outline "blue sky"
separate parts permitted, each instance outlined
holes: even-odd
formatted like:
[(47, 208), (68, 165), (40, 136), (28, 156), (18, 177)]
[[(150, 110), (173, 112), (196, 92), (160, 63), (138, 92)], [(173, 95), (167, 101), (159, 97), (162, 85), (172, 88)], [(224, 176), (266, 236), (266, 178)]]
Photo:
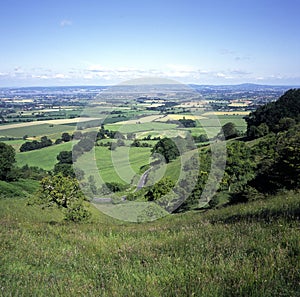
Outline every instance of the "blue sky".
[(1, 11), (0, 26), (0, 86), (95, 85), (115, 84), (129, 79), (151, 76), (174, 79), (184, 83), (211, 84), (233, 84), (249, 82), (254, 83), (300, 85), (300, 35), (299, 0), (180, 0), (151, 0), (104, 1), (100, 0), (46, 0), (42, 1), (26, 0), (2, 0), (0, 6)]

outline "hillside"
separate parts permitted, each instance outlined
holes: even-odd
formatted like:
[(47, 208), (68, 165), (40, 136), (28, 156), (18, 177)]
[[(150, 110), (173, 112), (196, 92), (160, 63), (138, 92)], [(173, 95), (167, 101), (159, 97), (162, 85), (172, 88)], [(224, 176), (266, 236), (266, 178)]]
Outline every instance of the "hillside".
[[(176, 146), (171, 137), (155, 134), (172, 125), (172, 133), (182, 132), (182, 127), (168, 123), (155, 123), (156, 130), (152, 130), (151, 122), (137, 124), (127, 121), (123, 123), (124, 135), (118, 133), (120, 146), (113, 146), (111, 142), (116, 132), (101, 127), (97, 134), (96, 143), (91, 132), (83, 132), (77, 145), (78, 161), (83, 160), (89, 174), (94, 163), (98, 165), (97, 169), (116, 195), (110, 204), (93, 205), (82, 193), (75, 175), (70, 142), (18, 154), (9, 143), (1, 143), (0, 220), (0, 284), (1, 296), (190, 296), (298, 296), (300, 289), (300, 231), (299, 227), (300, 211), (300, 148), (299, 117), (292, 117), (292, 106), (299, 103), (300, 91), (291, 89), (277, 101), (266, 105), (250, 115), (258, 123), (248, 123), (248, 132), (252, 124), (255, 139), (238, 133), (225, 143), (215, 136), (216, 144), (226, 145), (224, 172), (212, 167), (211, 148), (206, 142), (199, 147), (192, 145), (187, 138), (177, 136)], [(146, 209), (137, 224), (121, 221), (105, 215), (96, 208), (119, 209), (123, 215), (116, 217), (128, 220), (128, 207), (133, 212), (139, 208), (140, 203), (155, 206)], [(215, 174), (221, 176), (217, 192), (212, 195), (211, 200), (199, 201), (212, 169)], [(92, 195), (106, 194), (92, 175), (81, 176), (83, 183)], [(151, 165), (153, 170), (147, 177), (146, 186), (138, 192), (129, 184), (138, 181), (138, 174), (146, 171)], [(153, 222), (145, 222), (161, 211), (166, 215), (165, 207), (177, 206), (184, 195), (184, 201), (174, 213)], [(166, 161), (162, 166), (157, 162), (149, 163), (151, 153), (156, 150), (163, 154)], [(218, 145), (215, 152), (217, 164), (221, 164), (224, 153)], [(50, 173), (37, 167), (30, 167), (26, 163), (51, 169), (55, 166), (58, 170)], [(295, 103), (286, 105), (287, 112), (280, 114), (281, 103), (291, 101)], [(184, 187), (189, 185), (194, 177), (195, 181), (191, 192), (185, 192)], [(123, 176), (130, 177), (127, 186), (121, 183)], [(231, 122), (221, 127), (237, 126)], [(21, 141), (17, 140), (12, 143), (19, 147)], [(90, 159), (91, 150), (95, 146), (95, 152)], [(21, 168), (15, 167), (16, 159), (18, 165), (26, 165)], [(270, 127), (273, 118), (275, 128)], [(189, 149), (183, 154), (184, 147)], [(200, 130), (194, 130), (196, 136)], [(132, 132), (146, 133), (141, 135)], [(185, 164), (184, 159), (191, 161)], [(176, 183), (180, 174), (181, 180)], [(203, 129), (196, 127), (187, 129)]]
[(299, 193), (291, 193), (278, 195), (267, 200), (232, 206), (218, 210), (211, 210), (204, 213), (194, 212), (171, 216), (151, 223), (135, 224), (116, 221), (94, 210), (91, 222), (79, 224), (63, 222), (61, 213), (54, 209), (41, 212), (37, 206), (27, 206), (27, 199), (0, 199), (1, 245), (0, 258), (1, 296), (176, 296), (298, 296), (300, 288), (300, 232), (299, 227), (300, 205)]

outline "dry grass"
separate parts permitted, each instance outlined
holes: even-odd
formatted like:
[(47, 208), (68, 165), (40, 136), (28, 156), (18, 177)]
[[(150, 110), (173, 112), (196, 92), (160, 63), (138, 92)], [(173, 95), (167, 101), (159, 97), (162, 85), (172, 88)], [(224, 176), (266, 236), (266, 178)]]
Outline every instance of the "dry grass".
[(199, 115), (183, 114), (168, 114), (167, 116), (161, 117), (157, 120), (155, 121), (166, 122), (170, 120), (179, 120), (185, 118), (185, 119), (198, 120), (205, 119), (207, 118)]

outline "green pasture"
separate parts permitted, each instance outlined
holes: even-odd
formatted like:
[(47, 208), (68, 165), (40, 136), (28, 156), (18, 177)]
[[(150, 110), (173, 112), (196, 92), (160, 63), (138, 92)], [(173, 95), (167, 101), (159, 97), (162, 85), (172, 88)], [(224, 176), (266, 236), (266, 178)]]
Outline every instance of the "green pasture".
[(25, 141), (21, 139), (17, 140), (2, 141), (5, 143), (12, 146), (15, 150), (17, 154), (18, 153), (21, 146)]
[(125, 124), (127, 123), (121, 124), (115, 124), (105, 125), (105, 128), (114, 131), (118, 131), (122, 133), (134, 133), (146, 131), (150, 131), (148, 132), (155, 131), (170, 130), (174, 129), (178, 126), (175, 124), (170, 124), (155, 122), (146, 122), (148, 123), (132, 124)]
[(123, 184), (130, 183), (132, 179), (135, 175), (139, 173), (140, 167), (144, 165), (149, 164), (151, 153), (151, 148), (122, 147), (118, 147), (116, 150), (112, 151), (105, 147), (95, 147), (95, 155), (97, 167), (104, 182), (119, 182)]
[(238, 115), (218, 115), (218, 118), (221, 124), (222, 125), (227, 124), (225, 123), (231, 122), (235, 124), (239, 130), (245, 131), (247, 126), (245, 121), (244, 116)]
[(6, 129), (0, 130), (0, 136), (13, 137), (17, 138), (21, 138), (25, 135), (28, 135), (28, 137), (51, 136), (59, 135), (64, 132), (68, 132), (72, 133), (74, 130), (74, 126), (63, 125), (41, 124), (26, 126), (25, 122), (22, 127)]
[(21, 167), (27, 164), (30, 166), (36, 166), (42, 168), (46, 170), (52, 170), (55, 164), (58, 162), (56, 158), (58, 154), (62, 151), (68, 151), (72, 150), (72, 147), (73, 143), (71, 142), (66, 142), (68, 143), (64, 143), (57, 145), (52, 145), (52, 146), (37, 150), (30, 151), (26, 152), (18, 153), (16, 155), (17, 166)]
[(112, 151), (105, 147), (100, 147), (96, 146), (94, 151), (87, 152), (79, 157), (74, 166), (84, 171), (86, 179), (90, 176), (94, 176), (97, 186), (97, 187), (101, 187), (102, 184), (106, 182), (115, 182), (123, 184), (131, 184), (133, 179), (135, 183), (137, 180), (136, 175), (140, 172), (140, 167), (149, 164), (149, 160), (151, 153), (151, 148), (122, 147), (118, 147), (117, 149)]

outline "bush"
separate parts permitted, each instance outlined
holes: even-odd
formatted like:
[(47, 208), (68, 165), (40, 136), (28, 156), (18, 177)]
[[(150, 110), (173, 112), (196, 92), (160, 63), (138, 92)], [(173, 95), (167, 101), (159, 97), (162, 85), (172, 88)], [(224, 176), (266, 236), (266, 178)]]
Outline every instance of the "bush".
[(217, 208), (215, 207), (219, 204), (220, 200), (218, 196), (216, 195), (212, 197), (212, 198), (208, 203), (209, 207), (212, 208)]
[(231, 194), (231, 196), (229, 198), (229, 203), (232, 204), (244, 203), (264, 198), (264, 195), (258, 191), (254, 188), (250, 186), (246, 186), (242, 191), (237, 193)]
[(76, 179), (69, 177), (65, 177), (61, 174), (52, 176), (46, 177), (40, 182), (40, 188), (33, 202), (40, 205), (44, 208), (47, 207), (56, 206), (61, 209), (65, 212), (65, 219), (70, 220), (76, 222), (88, 219), (90, 215), (88, 211), (83, 207), (84, 195), (80, 189), (78, 181)]
[(123, 185), (123, 184), (115, 182), (108, 182), (104, 184), (106, 185), (105, 186), (112, 192), (118, 192), (126, 190), (128, 187), (127, 185)]

